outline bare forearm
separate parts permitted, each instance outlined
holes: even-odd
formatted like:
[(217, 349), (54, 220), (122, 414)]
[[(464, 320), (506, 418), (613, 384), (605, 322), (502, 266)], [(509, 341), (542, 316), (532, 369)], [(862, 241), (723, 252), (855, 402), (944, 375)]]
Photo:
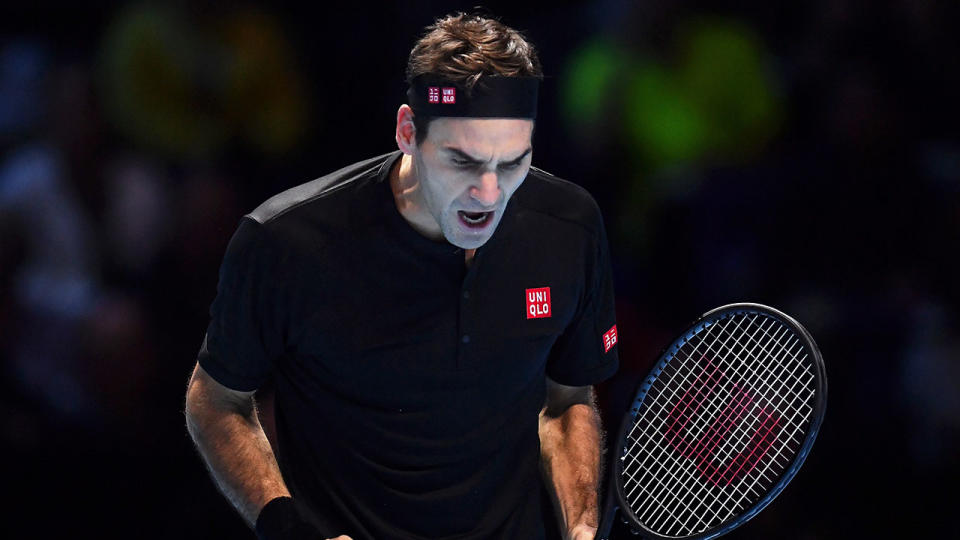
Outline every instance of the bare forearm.
[(188, 397), (187, 416), (187, 427), (217, 485), (249, 525), (253, 526), (260, 511), (266, 503), (276, 497), (289, 495), (272, 450), (251, 404), (249, 411), (231, 412), (214, 408), (198, 399), (192, 406)]
[(545, 411), (540, 418), (540, 436), (543, 467), (548, 486), (552, 488), (568, 539), (572, 537), (571, 530), (587, 527), (595, 529), (598, 525), (598, 486), (600, 469), (601, 433), (599, 417), (594, 407), (586, 404), (574, 404), (557, 416), (551, 416)]

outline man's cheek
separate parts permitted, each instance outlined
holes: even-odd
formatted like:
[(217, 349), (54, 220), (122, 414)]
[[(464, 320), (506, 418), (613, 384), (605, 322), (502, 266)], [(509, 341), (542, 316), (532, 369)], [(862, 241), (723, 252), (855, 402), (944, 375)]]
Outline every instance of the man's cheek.
[(505, 194), (508, 198), (521, 186), (525, 178), (525, 174), (523, 177), (513, 179), (513, 181), (504, 188)]

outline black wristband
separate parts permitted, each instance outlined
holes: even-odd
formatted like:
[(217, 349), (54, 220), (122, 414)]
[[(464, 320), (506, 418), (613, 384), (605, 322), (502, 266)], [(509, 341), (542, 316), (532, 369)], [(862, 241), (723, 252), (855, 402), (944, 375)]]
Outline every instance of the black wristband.
[(268, 502), (263, 508), (257, 518), (255, 526), (256, 535), (259, 540), (322, 540), (327, 537), (322, 534), (301, 517), (292, 498), (288, 497), (277, 497)]

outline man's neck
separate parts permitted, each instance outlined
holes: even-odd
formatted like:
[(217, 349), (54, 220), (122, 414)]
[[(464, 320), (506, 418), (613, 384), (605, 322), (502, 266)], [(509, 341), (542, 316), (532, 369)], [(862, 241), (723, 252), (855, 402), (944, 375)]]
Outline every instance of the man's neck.
[[(439, 226), (424, 206), (419, 180), (415, 173), (411, 155), (404, 154), (392, 168), (389, 177), (390, 184), (397, 210), (413, 229), (425, 237), (435, 241), (443, 241), (444, 237)], [(465, 254), (465, 263), (469, 268), (475, 256), (476, 249), (466, 249)]]
[(404, 154), (391, 171), (389, 180), (396, 207), (403, 218), (409, 223), (412, 228), (425, 237), (435, 241), (443, 240), (442, 231), (425, 206), (419, 180), (413, 166), (412, 156)]

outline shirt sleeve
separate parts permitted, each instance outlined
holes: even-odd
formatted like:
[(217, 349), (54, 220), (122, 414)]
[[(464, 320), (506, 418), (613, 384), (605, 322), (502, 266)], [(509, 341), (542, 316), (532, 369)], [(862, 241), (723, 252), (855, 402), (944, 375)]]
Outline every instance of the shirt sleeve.
[(278, 247), (271, 241), (264, 226), (249, 216), (244, 216), (230, 241), (220, 268), (216, 297), (210, 307), (210, 322), (198, 356), (199, 365), (216, 380), (228, 388), (240, 391), (253, 391), (260, 387), (269, 377), (274, 362), (283, 352), (283, 343), (277, 294), (278, 280), (274, 279), (275, 267), (279, 259)]
[(614, 295), (608, 245), (602, 218), (597, 210), (597, 231), (592, 255), (585, 270), (586, 297), (573, 319), (554, 345), (547, 363), (547, 375), (556, 382), (570, 386), (584, 386), (596, 384), (610, 377), (617, 371), (619, 363), (615, 319)]

